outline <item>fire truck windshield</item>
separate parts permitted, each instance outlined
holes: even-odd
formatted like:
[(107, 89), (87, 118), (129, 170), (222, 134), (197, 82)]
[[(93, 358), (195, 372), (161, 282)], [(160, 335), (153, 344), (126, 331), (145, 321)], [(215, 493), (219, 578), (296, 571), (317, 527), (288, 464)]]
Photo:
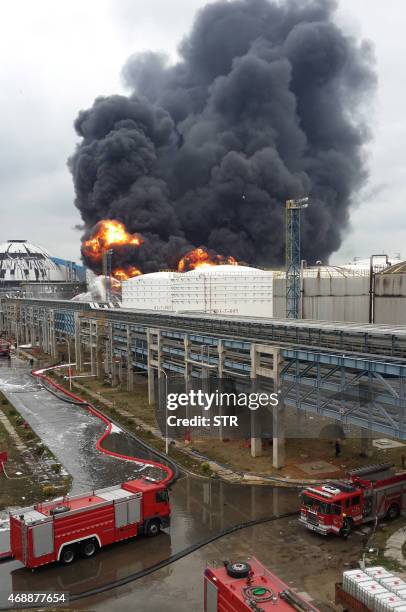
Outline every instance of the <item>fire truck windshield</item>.
[(340, 505), (331, 503), (323, 502), (306, 494), (304, 494), (302, 498), (302, 502), (305, 506), (313, 511), (321, 514), (330, 515), (332, 514), (339, 515), (341, 514), (341, 509)]

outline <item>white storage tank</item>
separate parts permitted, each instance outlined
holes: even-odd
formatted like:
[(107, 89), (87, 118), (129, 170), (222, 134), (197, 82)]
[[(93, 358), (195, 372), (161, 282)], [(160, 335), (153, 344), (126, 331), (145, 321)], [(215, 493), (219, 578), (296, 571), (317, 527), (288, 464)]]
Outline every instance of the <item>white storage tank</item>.
[(173, 300), (173, 286), (175, 278), (182, 275), (175, 272), (157, 272), (134, 277), (127, 280), (122, 283), (122, 307), (130, 309), (144, 309), (162, 311), (174, 311)]
[(273, 272), (263, 270), (246, 266), (222, 265), (195, 269), (183, 274), (178, 274), (174, 280), (174, 310), (179, 311), (198, 311), (207, 313), (248, 316), (273, 317)]

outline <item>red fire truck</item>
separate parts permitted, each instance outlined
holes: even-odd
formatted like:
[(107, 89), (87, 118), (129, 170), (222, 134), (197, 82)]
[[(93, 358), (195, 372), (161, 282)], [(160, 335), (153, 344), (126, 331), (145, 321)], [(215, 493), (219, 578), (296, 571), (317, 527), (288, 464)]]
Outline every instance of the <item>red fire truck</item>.
[(144, 478), (126, 482), (120, 485), (96, 490), (91, 493), (65, 497), (10, 512), (10, 539), (12, 556), (29, 568), (33, 568), (57, 561), (67, 564), (72, 563), (77, 556), (92, 557), (101, 547), (142, 534), (153, 537), (170, 524), (170, 508), (168, 491), (165, 486), (149, 477)]
[(324, 535), (332, 533), (347, 537), (354, 526), (384, 518), (395, 519), (406, 510), (406, 472), (395, 473), (392, 464), (380, 464), (367, 467), (355, 469), (348, 472), (348, 481), (332, 482), (323, 485), (306, 488), (301, 495), (301, 513), (299, 521), (309, 529)]
[(246, 562), (230, 562), (224, 561), (223, 566), (219, 568), (206, 568), (204, 579), (204, 612), (250, 612), (254, 611), (269, 612), (289, 612), (296, 610), (303, 612), (318, 612), (316, 608), (297, 594), (266, 568), (256, 559), (256, 558), (252, 557)]

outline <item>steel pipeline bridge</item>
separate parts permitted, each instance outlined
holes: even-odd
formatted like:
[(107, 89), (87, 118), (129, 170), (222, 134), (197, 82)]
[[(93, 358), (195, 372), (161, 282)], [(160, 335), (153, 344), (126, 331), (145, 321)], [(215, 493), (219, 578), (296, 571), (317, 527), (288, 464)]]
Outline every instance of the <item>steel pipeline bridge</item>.
[(75, 338), (77, 360), (81, 359), (81, 347), (91, 353), (92, 369), (96, 370), (96, 356), (98, 344), (102, 338), (110, 374), (116, 368), (116, 363), (133, 365), (127, 370), (163, 371), (177, 375), (202, 376), (203, 372), (234, 378), (239, 381), (253, 377), (253, 348), (258, 352), (258, 377), (267, 376), (266, 369), (272, 370), (272, 357), (266, 348), (279, 347), (280, 358), (279, 385), (287, 404), (300, 410), (332, 418), (344, 425), (353, 425), (406, 441), (406, 326), (367, 325), (303, 320), (254, 318), (217, 315), (112, 309), (106, 305), (64, 301), (7, 298), (1, 300), (2, 329), (19, 336), (20, 341), (38, 343), (51, 353), (56, 342), (63, 337)]

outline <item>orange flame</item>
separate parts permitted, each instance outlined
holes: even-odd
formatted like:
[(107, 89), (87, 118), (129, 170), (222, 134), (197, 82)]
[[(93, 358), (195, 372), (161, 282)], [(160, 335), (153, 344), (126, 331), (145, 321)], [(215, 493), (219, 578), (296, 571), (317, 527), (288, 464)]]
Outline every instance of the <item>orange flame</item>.
[(137, 267), (133, 266), (126, 266), (128, 267), (115, 268), (112, 273), (115, 279), (116, 279), (122, 282), (123, 281), (136, 276), (142, 275), (142, 272)]
[(129, 245), (140, 246), (144, 241), (141, 235), (137, 234), (129, 234), (126, 229), (123, 223), (115, 220), (103, 220), (96, 225), (96, 230), (92, 237), (83, 243), (82, 248), (84, 255), (97, 261), (101, 261), (103, 255), (108, 249), (116, 246)]
[(233, 256), (225, 256), (218, 254), (214, 251), (209, 250), (204, 247), (199, 247), (187, 253), (179, 262), (178, 267), (178, 272), (186, 272), (198, 268), (206, 268), (218, 265), (238, 265), (238, 263)]
[[(129, 245), (137, 247), (143, 244), (144, 240), (140, 234), (132, 234), (128, 233), (124, 224), (116, 220), (109, 219), (103, 220), (96, 224), (94, 233), (89, 239), (83, 242), (82, 247), (82, 252), (86, 259), (90, 260), (95, 264), (101, 264), (105, 252), (116, 247)], [(121, 281), (143, 273), (136, 267), (131, 265), (125, 266), (112, 269), (112, 274), (115, 278)]]

